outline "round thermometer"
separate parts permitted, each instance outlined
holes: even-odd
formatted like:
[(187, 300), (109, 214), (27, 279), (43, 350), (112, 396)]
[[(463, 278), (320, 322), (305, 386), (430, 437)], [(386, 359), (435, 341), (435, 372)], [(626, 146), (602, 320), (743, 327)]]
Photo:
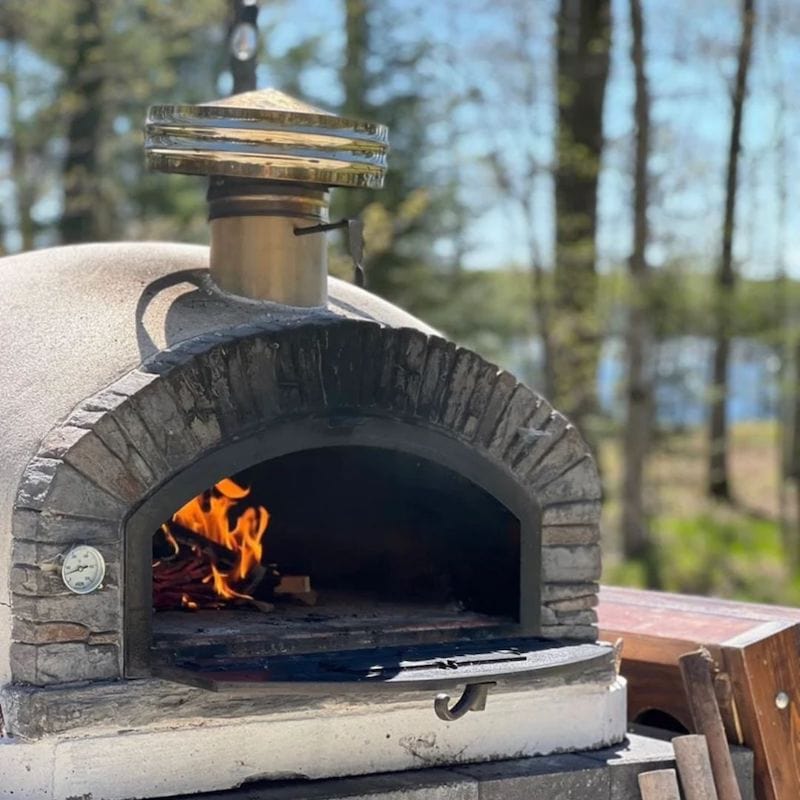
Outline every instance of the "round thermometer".
[(106, 566), (103, 556), (96, 548), (86, 545), (76, 545), (65, 555), (62, 567), (62, 578), (64, 583), (69, 590), (77, 594), (87, 594), (101, 587), (105, 574)]

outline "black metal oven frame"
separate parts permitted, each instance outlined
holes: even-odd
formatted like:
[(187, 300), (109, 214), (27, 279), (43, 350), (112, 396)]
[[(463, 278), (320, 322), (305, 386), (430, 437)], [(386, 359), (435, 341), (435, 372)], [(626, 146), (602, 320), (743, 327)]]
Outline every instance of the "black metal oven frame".
[(434, 462), (463, 476), (497, 499), (518, 519), (520, 526), (519, 581), (519, 623), (482, 631), (481, 639), (488, 633), (498, 637), (534, 637), (540, 635), (541, 575), (541, 511), (531, 496), (508, 470), (491, 461), (477, 449), (431, 428), (418, 425), (411, 421), (344, 412), (333, 416), (283, 420), (238, 439), (202, 456), (189, 467), (163, 484), (128, 517), (124, 528), (125, 542), (123, 573), (124, 633), (123, 665), (125, 677), (145, 677), (155, 674), (152, 652), (152, 580), (151, 551), (153, 531), (179, 507), (222, 477), (274, 458), (305, 450), (348, 445), (396, 450)]

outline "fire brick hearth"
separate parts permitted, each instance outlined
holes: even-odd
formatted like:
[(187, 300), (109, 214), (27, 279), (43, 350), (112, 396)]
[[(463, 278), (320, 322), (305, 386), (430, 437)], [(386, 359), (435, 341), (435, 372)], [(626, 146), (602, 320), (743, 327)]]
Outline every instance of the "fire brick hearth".
[[(611, 745), (625, 737), (625, 692), (610, 645), (597, 643), (600, 485), (593, 459), (577, 430), (542, 397), (509, 374), (360, 287), (325, 276), (330, 186), (379, 186), (385, 167), (386, 129), (338, 118), (269, 90), (206, 105), (156, 107), (148, 124), (148, 158), (154, 168), (210, 175), (211, 245), (109, 244), (59, 248), (1, 260), (4, 392), (0, 398), (0, 704), (0, 797), (120, 799), (226, 789), (252, 780), (331, 777), (501, 759)], [(344, 222), (358, 284), (362, 275), (359, 224)]]

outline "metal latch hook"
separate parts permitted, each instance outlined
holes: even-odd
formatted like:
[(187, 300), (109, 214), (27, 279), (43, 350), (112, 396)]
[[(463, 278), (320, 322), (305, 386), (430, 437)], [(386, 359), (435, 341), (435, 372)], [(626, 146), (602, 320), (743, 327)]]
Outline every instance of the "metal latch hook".
[(488, 692), (490, 687), (495, 685), (494, 681), (484, 683), (475, 683), (467, 685), (461, 697), (452, 708), (448, 707), (451, 699), (447, 693), (440, 693), (436, 695), (434, 702), (434, 709), (437, 716), (444, 721), (456, 721), (470, 711), (481, 711), (485, 709)]

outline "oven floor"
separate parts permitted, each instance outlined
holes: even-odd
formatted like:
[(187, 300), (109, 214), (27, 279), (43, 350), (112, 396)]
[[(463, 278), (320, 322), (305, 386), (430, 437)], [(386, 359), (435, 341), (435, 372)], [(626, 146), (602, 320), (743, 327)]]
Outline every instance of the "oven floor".
[(223, 648), (231, 654), (263, 653), (292, 651), (338, 649), (345, 647), (374, 646), (384, 643), (438, 642), (462, 638), (468, 630), (471, 639), (484, 632), (487, 638), (513, 633), (514, 620), (466, 611), (453, 605), (380, 601), (326, 592), (322, 603), (314, 607), (281, 603), (270, 613), (245, 608), (235, 609), (185, 611), (163, 611), (153, 614), (153, 646), (156, 652), (187, 648)]

